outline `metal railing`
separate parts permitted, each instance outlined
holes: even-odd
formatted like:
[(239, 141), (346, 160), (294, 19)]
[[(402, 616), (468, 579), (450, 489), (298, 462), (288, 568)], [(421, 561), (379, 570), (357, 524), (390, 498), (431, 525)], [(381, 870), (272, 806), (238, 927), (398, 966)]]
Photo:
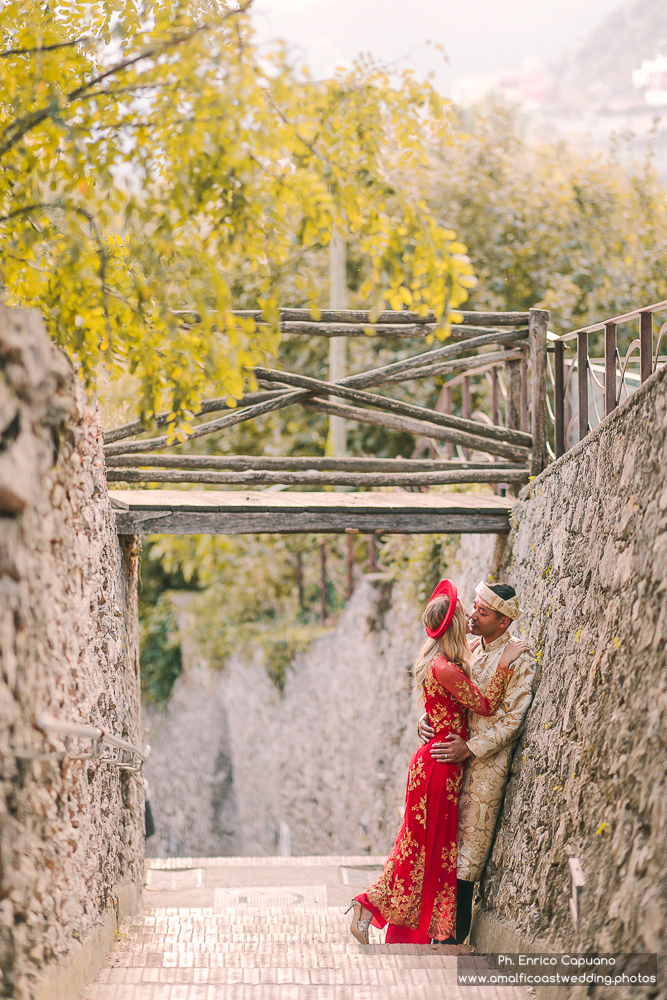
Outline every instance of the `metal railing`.
[[(634, 391), (667, 360), (660, 352), (667, 329), (667, 321), (654, 330), (654, 315), (661, 312), (667, 313), (667, 299), (579, 329), (552, 340), (553, 348), (553, 369), (548, 364), (549, 378), (553, 391), (553, 407), (549, 412), (554, 428), (554, 457), (558, 458), (589, 433), (606, 416)], [(618, 327), (638, 320), (639, 336), (631, 341), (622, 358), (618, 346)], [(604, 356), (591, 357), (589, 353), (589, 334), (604, 331)], [(576, 356), (566, 359), (565, 352), (572, 341), (576, 341)], [(573, 373), (577, 370), (575, 407)], [(574, 441), (575, 427), (578, 435)]]
[[(48, 750), (43, 746), (40, 750), (20, 749), (1, 750), (2, 755), (33, 761), (56, 760), (96, 760), (132, 772), (138, 772), (148, 758), (151, 748), (147, 744), (142, 751), (134, 744), (112, 734), (99, 727), (61, 721), (44, 714), (39, 714), (35, 720), (35, 725), (43, 734), (43, 744), (50, 736), (62, 740), (65, 750)], [(72, 740), (90, 741), (90, 748), (76, 753), (72, 748)]]

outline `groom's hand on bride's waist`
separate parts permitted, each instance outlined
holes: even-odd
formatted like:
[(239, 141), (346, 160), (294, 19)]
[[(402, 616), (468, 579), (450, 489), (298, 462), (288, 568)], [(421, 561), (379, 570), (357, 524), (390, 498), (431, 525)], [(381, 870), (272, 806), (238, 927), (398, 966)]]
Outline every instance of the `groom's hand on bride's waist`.
[(436, 761), (449, 764), (462, 762), (474, 755), (465, 742), (459, 735), (450, 734), (441, 741), (434, 743), (431, 747), (431, 755)]
[(424, 714), (420, 719), (418, 725), (418, 734), (422, 743), (428, 743), (435, 735), (435, 731), (431, 726), (428, 714)]

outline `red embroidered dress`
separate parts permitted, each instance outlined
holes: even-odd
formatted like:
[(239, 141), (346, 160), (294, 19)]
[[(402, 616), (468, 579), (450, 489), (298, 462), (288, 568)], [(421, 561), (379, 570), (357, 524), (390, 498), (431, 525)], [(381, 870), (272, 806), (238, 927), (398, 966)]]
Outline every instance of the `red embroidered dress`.
[(425, 709), (436, 732), (433, 740), (417, 749), (410, 763), (407, 782), (404, 819), (394, 846), (376, 883), (356, 899), (373, 914), (373, 925), (383, 927), (389, 922), (386, 943), (429, 943), (433, 937), (441, 941), (454, 934), (456, 914), (456, 848), (458, 817), (458, 799), (464, 772), (464, 763), (443, 764), (433, 760), (430, 751), (431, 743), (451, 733), (467, 740), (468, 708), (482, 716), (491, 716), (502, 700), (512, 673), (499, 665), (484, 696), (459, 668), (440, 655), (431, 662), (425, 683)]

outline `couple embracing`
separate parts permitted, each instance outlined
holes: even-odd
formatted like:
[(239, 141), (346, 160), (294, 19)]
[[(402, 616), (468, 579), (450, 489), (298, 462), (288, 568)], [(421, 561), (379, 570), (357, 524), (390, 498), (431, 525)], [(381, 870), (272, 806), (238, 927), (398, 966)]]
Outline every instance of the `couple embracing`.
[(490, 850), (514, 748), (531, 700), (534, 666), (526, 643), (509, 635), (509, 626), (522, 613), (514, 589), (506, 585), (478, 584), (472, 612), (468, 617), (453, 582), (444, 579), (436, 588), (422, 616), (427, 638), (414, 665), (414, 679), (426, 709), (418, 727), (422, 743), (409, 764), (404, 817), (399, 833), (378, 881), (352, 901), (352, 933), (361, 943), (368, 944), (369, 925), (387, 928), (386, 943), (462, 943), (469, 934), (474, 882), (480, 877)]

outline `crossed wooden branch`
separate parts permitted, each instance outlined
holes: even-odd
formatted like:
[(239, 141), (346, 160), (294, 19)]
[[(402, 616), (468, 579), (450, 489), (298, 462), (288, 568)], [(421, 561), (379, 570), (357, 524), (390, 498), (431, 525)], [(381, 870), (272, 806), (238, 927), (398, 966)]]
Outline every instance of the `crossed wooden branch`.
[[(449, 442), (480, 453), (505, 459), (506, 463), (421, 462), (389, 460), (378, 467), (378, 460), (308, 458), (295, 467), (294, 459), (233, 456), (157, 456), (149, 454), (174, 444), (173, 434), (132, 441), (126, 439), (144, 430), (138, 420), (105, 433), (105, 453), (112, 467), (108, 471), (109, 481), (236, 484), (383, 486), (424, 486), (459, 483), (520, 483), (528, 481), (527, 464), (532, 443), (531, 435), (519, 430), (500, 427), (384, 397), (364, 389), (459, 371), (477, 374), (523, 357), (522, 350), (503, 350), (467, 358), (456, 356), (493, 344), (514, 347), (528, 338), (527, 330), (502, 331), (470, 326), (461, 341), (385, 366), (356, 374), (332, 383), (289, 372), (256, 367), (252, 370), (262, 391), (247, 394), (231, 412), (225, 398), (204, 401), (198, 415), (226, 410), (225, 415), (197, 425), (184, 441), (202, 437), (294, 404), (316, 411), (405, 432), (428, 439)], [(355, 330), (356, 313), (348, 312), (322, 316), (331, 327), (343, 316), (345, 331)], [(469, 314), (484, 321), (515, 323), (523, 314)], [(322, 323), (305, 324), (289, 317), (303, 310), (281, 310), (282, 326), (293, 323), (321, 328)], [(390, 313), (375, 317), (376, 323), (391, 317), (395, 325), (410, 330), (409, 323)], [(168, 413), (158, 415), (156, 425), (165, 426), (172, 418)], [(358, 323), (368, 322), (370, 314), (359, 310)], [(353, 406), (330, 401), (332, 396), (357, 404)], [(259, 320), (254, 311), (242, 314)], [(159, 466), (161, 471), (148, 471), (144, 468)], [(358, 464), (365, 461), (373, 463), (373, 468)], [(312, 333), (301, 329), (290, 332)], [(478, 337), (469, 335), (484, 330)]]

